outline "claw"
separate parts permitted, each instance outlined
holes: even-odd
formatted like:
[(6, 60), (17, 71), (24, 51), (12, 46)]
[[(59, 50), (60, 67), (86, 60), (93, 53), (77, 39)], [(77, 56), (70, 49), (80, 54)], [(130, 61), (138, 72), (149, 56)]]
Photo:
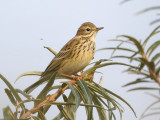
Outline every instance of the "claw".
[(61, 73), (63, 74), (60, 75), (73, 79), (73, 80), (84, 79), (90, 79), (94, 77), (91, 75), (77, 75), (73, 76)]

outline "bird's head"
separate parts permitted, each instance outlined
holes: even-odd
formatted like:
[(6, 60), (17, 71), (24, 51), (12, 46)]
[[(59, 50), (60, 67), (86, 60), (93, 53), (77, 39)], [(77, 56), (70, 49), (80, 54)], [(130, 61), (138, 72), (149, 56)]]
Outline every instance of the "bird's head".
[(89, 22), (86, 22), (82, 24), (79, 28), (76, 35), (79, 36), (80, 35), (85, 36), (87, 36), (85, 37), (90, 36), (95, 34), (100, 30), (104, 28), (102, 27), (97, 28), (93, 23)]

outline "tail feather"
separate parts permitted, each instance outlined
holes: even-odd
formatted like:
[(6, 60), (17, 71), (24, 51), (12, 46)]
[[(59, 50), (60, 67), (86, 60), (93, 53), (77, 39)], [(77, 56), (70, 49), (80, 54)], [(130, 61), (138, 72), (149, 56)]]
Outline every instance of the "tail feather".
[(40, 85), (49, 80), (47, 79), (44, 77), (45, 78), (41, 78), (33, 84), (26, 88), (24, 91), (25, 92), (29, 94), (30, 93)]

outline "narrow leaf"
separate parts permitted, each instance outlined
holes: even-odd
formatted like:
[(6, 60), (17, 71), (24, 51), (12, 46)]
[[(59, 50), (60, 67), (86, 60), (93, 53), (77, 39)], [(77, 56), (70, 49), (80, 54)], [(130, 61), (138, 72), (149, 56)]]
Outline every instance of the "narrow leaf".
[(66, 82), (67, 86), (68, 85), (76, 99), (76, 107), (75, 112), (79, 106), (79, 105), (81, 101), (79, 94), (75, 88), (73, 87), (74, 86)]
[(15, 89), (17, 93), (20, 93), (21, 94), (28, 99), (31, 99), (32, 95), (30, 95), (19, 89)]
[(44, 48), (48, 49), (48, 50), (56, 56), (57, 54), (57, 52), (51, 48), (49, 47), (44, 46)]
[(151, 33), (145, 40), (143, 43), (143, 47), (144, 49), (149, 39), (153, 36), (157, 34), (157, 32), (156, 32), (160, 27), (160, 25), (156, 27)]
[(72, 120), (71, 119), (63, 108), (63, 106), (61, 105), (57, 105), (58, 108), (66, 119), (68, 120)]
[[(20, 103), (22, 100), (14, 88), (6, 78), (0, 74), (0, 78), (3, 80), (10, 90), (18, 102)], [(25, 112), (25, 108), (24, 104), (19, 105), (21, 106), (23, 112)]]
[(160, 8), (160, 6), (152, 6), (154, 7), (150, 7), (140, 11), (140, 12), (137, 13), (138, 15), (143, 13), (148, 12), (154, 10), (159, 10)]
[[(86, 101), (88, 104), (92, 104), (92, 101), (90, 92), (89, 88), (88, 88), (86, 83), (81, 79), (79, 79), (78, 82), (78, 84), (82, 90), (85, 96)], [(87, 120), (91, 120), (92, 116), (92, 112), (93, 108), (92, 107), (88, 107), (88, 115)]]
[[(37, 97), (37, 99), (39, 99), (43, 100), (46, 96), (53, 84), (56, 77), (57, 72), (56, 74), (56, 72), (54, 73), (53, 74), (50, 78), (48, 83), (47, 84), (40, 93)], [(39, 104), (40, 101), (36, 102), (35, 103), (35, 107), (38, 103)]]
[(158, 46), (159, 48), (160, 42), (160, 40), (159, 40), (155, 42), (147, 49), (146, 55), (147, 53), (149, 58), (150, 56), (154, 51)]
[(43, 112), (39, 110), (38, 113), (40, 119), (43, 120), (47, 120)]
[(6, 108), (3, 108), (3, 112), (4, 120), (12, 120), (16, 119), (14, 116), (13, 112), (12, 111), (8, 105)]
[(140, 118), (140, 119), (144, 118), (146, 112), (154, 105), (158, 103), (160, 103), (160, 100), (158, 100), (154, 102), (148, 106), (142, 114)]
[(94, 65), (96, 66), (91, 67), (85, 71), (84, 72), (83, 74), (88, 74), (93, 71), (97, 69), (105, 66), (114, 65), (119, 65), (128, 66), (129, 67), (138, 69), (139, 68), (128, 64), (117, 62), (111, 62), (109, 63), (105, 63), (98, 65)]
[(138, 88), (134, 88), (127, 91), (129, 91), (142, 90), (160, 90), (160, 88), (148, 87), (136, 87)]
[(20, 78), (24, 76), (33, 75), (41, 76), (42, 72), (38, 71), (28, 71), (26, 72), (25, 72), (19, 75), (17, 78), (15, 82)]
[(134, 38), (130, 36), (124, 35), (120, 35), (117, 37), (126, 37), (127, 38), (135, 44), (138, 49), (141, 53), (142, 55), (144, 52), (144, 51), (139, 41)]
[[(135, 52), (133, 53), (137, 52), (131, 49), (119, 47), (119, 48), (116, 49), (126, 51), (131, 52)], [(110, 48), (103, 48), (98, 50), (98, 51), (103, 50), (114, 50), (116, 48), (112, 47), (108, 47)]]
[[(119, 99), (128, 105), (128, 106), (132, 111), (137, 118), (136, 113), (129, 103), (121, 97), (118, 95), (114, 93), (109, 90), (104, 88), (106, 92), (107, 92), (111, 94)], [(97, 85), (98, 85), (98, 84), (97, 83)]]
[[(105, 110), (97, 108), (96, 108), (99, 116), (99, 120), (107, 120), (107, 118)], [(99, 106), (103, 107), (99, 100), (98, 100), (96, 95), (95, 97), (95, 93), (91, 92), (92, 94), (93, 99), (92, 97), (92, 99), (94, 104)]]
[(139, 83), (144, 83), (153, 82), (151, 81), (140, 79), (136, 79), (135, 81), (131, 82), (128, 83), (122, 86), (122, 87), (126, 87), (132, 85)]
[(160, 53), (158, 53), (152, 57), (151, 61), (153, 62), (157, 60), (159, 57), (160, 59)]
[(16, 100), (15, 100), (13, 95), (12, 94), (9, 89), (6, 88), (5, 91), (11, 102), (15, 107), (16, 105)]

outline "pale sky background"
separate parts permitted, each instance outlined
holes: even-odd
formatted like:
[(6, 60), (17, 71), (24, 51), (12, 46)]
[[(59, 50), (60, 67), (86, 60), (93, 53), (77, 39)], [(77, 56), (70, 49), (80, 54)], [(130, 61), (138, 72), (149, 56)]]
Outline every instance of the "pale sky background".
[[(125, 4), (120, 5), (121, 0), (76, 0), (27, 0), (0, 0), (0, 73), (6, 77), (12, 84), (16, 88), (23, 89), (30, 85), (39, 78), (30, 76), (21, 78), (15, 85), (14, 82), (17, 76), (22, 73), (28, 71), (43, 71), (52, 59), (53, 55), (48, 50), (43, 48), (43, 46), (48, 46), (57, 51), (59, 51), (63, 45), (75, 35), (78, 28), (81, 24), (88, 21), (92, 22), (98, 27), (104, 27), (104, 29), (97, 34), (96, 41), (96, 49), (113, 46), (115, 45), (115, 43), (106, 41), (113, 38), (120, 34), (125, 34), (130, 35), (142, 40), (146, 38), (147, 36), (158, 24), (150, 26), (149, 23), (156, 18), (156, 16), (153, 11), (142, 15), (136, 16), (135, 13), (147, 7), (160, 5), (160, 1), (156, 0), (134, 0)], [(110, 66), (97, 70), (104, 73), (103, 75), (99, 74), (95, 77), (95, 81), (99, 83), (100, 76), (103, 76), (103, 86), (108, 89), (121, 96), (134, 108), (137, 114), (138, 118), (135, 118), (133, 113), (126, 105), (122, 103), (125, 111), (123, 115), (123, 120), (137, 120), (148, 105), (157, 100), (145, 94), (144, 91), (134, 92), (127, 92), (128, 89), (133, 87), (125, 88), (120, 87), (128, 82), (135, 80), (138, 76), (129, 75), (126, 73), (121, 73), (126, 67), (118, 66)], [(3, 89), (7, 87), (0, 79), (0, 102), (0, 118), (3, 118), (2, 109), (8, 105), (15, 111), (15, 108), (11, 104)], [(111, 51), (96, 52), (94, 61), (98, 60), (102, 58), (108, 59), (110, 57)], [(52, 107), (52, 110), (47, 115), (48, 120), (52, 119), (59, 112), (56, 107)], [(87, 119), (83, 108), (79, 109), (77, 115), (77, 120)], [(153, 117), (149, 117), (143, 120), (159, 120), (158, 115)], [(43, 87), (42, 85), (39, 89), (34, 91), (31, 95), (36, 95)], [(99, 120), (95, 111), (95, 120)]]

